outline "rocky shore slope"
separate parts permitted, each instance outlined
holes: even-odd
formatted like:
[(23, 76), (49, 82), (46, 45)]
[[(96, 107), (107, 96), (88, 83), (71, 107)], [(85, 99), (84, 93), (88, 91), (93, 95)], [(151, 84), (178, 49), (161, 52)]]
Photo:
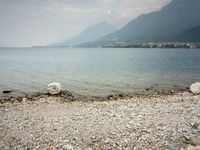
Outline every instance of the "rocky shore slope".
[(186, 92), (171, 95), (141, 96), (117, 100), (103, 101), (73, 101), (63, 100), (63, 98), (54, 96), (42, 97), (35, 97), (31, 102), (28, 98), (24, 98), (21, 102), (5, 102), (0, 105), (0, 149), (4, 150), (11, 149), (48, 149), (83, 150), (81, 149), (90, 150), (112, 149), (116, 150), (159, 149), (168, 149), (173, 150), (177, 149), (186, 150), (195, 150), (200, 149), (200, 95), (196, 95)]

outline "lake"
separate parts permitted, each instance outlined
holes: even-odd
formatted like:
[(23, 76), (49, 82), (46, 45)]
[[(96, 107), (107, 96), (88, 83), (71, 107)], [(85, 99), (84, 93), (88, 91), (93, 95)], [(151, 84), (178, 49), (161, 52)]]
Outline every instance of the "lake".
[[(13, 90), (17, 93), (31, 93), (45, 91), (47, 86), (50, 82), (56, 81), (62, 84), (63, 89), (71, 91), (79, 94), (88, 95), (96, 95), (94, 96), (113, 94), (122, 92), (126, 93), (144, 89), (153, 86), (160, 89), (184, 88), (190, 86), (192, 82), (200, 81), (200, 49), (144, 49), (140, 48), (136, 49), (132, 48), (57, 48), (0, 48), (0, 91), (7, 90)], [(5, 96), (1, 91), (1, 95)]]

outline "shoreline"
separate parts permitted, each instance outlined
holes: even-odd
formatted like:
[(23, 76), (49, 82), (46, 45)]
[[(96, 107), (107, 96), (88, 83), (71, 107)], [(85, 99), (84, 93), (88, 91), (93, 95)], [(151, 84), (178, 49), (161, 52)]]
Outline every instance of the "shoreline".
[(40, 98), (57, 97), (63, 99), (64, 102), (65, 100), (72, 101), (106, 101), (113, 100), (128, 99), (136, 97), (145, 98), (157, 97), (162, 96), (175, 95), (179, 93), (190, 92), (189, 89), (190, 88), (182, 88), (163, 90), (165, 89), (157, 89), (153, 87), (149, 87), (142, 90), (140, 90), (133, 92), (126, 93), (118, 92), (118, 94), (111, 94), (104, 96), (94, 96), (77, 94), (73, 92), (71, 92), (67, 90), (62, 90), (59, 94), (53, 95), (49, 94), (47, 91), (43, 92), (38, 92), (29, 94), (27, 93), (17, 95), (10, 95), (9, 93), (13, 92), (11, 91), (3, 91), (1, 92), (5, 94), (4, 95), (1, 99), (0, 97), (0, 103), (11, 102), (11, 103), (16, 102), (21, 102), (26, 99), (28, 101), (32, 101), (36, 100)]

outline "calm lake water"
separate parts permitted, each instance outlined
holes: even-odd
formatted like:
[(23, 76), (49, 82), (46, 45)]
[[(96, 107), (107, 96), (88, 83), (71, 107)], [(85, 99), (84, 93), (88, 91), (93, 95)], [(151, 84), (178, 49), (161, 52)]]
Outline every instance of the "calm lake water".
[(45, 91), (48, 84), (53, 81), (59, 82), (63, 85), (63, 89), (69, 90), (78, 94), (91, 95), (104, 95), (121, 92), (132, 92), (152, 86), (163, 89), (179, 88), (188, 87), (193, 82), (200, 81), (200, 49), (126, 49), (122, 48), (118, 49), (104, 48), (105, 49), (97, 48), (28, 48), (0, 48), (0, 91), (7, 90), (15, 90), (15, 93), (31, 93)]

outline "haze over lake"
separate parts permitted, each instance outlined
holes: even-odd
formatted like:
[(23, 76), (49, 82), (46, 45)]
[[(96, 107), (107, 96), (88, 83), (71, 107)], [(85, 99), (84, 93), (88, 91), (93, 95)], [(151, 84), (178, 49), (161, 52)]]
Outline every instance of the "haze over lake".
[(153, 86), (156, 88), (161, 89), (186, 88), (192, 83), (196, 81), (200, 78), (200, 49), (132, 49), (134, 48), (127, 49), (121, 48), (117, 49), (107, 48), (104, 49), (100, 48), (0, 48), (0, 66), (1, 70), (0, 83), (0, 91), (7, 90), (15, 90), (15, 94), (20, 93), (31, 93), (45, 91), (48, 84), (53, 81), (57, 81), (62, 84), (64, 90), (69, 90), (76, 93), (86, 95), (105, 95), (119, 93), (126, 93), (144, 89)]

